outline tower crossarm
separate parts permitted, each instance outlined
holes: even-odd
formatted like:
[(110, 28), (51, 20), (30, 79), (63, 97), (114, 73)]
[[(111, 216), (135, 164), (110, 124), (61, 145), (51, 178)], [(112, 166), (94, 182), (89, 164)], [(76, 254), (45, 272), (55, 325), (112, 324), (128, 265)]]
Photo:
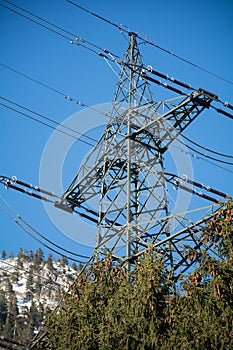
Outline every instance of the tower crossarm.
[(129, 136), (132, 140), (142, 143), (142, 135), (146, 132), (154, 133), (154, 131), (159, 129), (160, 133), (159, 138), (157, 138), (156, 146), (158, 152), (163, 153), (166, 151), (170, 143), (193, 122), (197, 118), (200, 113), (209, 108), (212, 101), (217, 99), (217, 96), (209, 92), (202, 89), (197, 90), (189, 95), (182, 101), (179, 104), (162, 114), (157, 114), (156, 118), (152, 120), (144, 126), (133, 132)]
[[(196, 263), (196, 259), (191, 257), (191, 252), (195, 252), (197, 256), (200, 252), (205, 240), (205, 236), (203, 234), (203, 230), (207, 222), (215, 217), (218, 213), (220, 208), (225, 208), (224, 203), (218, 207), (218, 209), (210, 214), (208, 214), (199, 220), (186, 225), (182, 228), (170, 235), (165, 236), (161, 239), (155, 240), (152, 244), (153, 248), (156, 248), (162, 254), (167, 257), (167, 261), (169, 265), (169, 253), (166, 249), (170, 241), (171, 245), (171, 249), (176, 252), (175, 258), (177, 263), (173, 266), (174, 272), (174, 276), (177, 276), (181, 273), (183, 273)], [(145, 254), (146, 249), (151, 249), (151, 245), (149, 247), (134, 254), (131, 258), (133, 260), (137, 260), (139, 256)], [(185, 239), (189, 242), (183, 250), (178, 250), (179, 244)], [(210, 240), (209, 244), (205, 243), (205, 247), (211, 248), (213, 244)], [(169, 216), (167, 220), (168, 223), (171, 219)], [(166, 257), (165, 260), (166, 263)]]

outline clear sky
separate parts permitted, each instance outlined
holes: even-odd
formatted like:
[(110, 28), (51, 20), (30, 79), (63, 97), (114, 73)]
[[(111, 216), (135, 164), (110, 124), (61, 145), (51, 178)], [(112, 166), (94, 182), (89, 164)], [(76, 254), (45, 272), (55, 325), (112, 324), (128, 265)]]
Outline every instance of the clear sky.
[[(23, 18), (1, 6), (0, 10), (1, 54), (0, 64), (1, 86), (1, 96), (58, 121), (60, 123), (83, 108), (51, 90), (47, 89), (4, 67), (5, 65), (33, 78), (90, 106), (112, 102), (118, 78), (102, 58), (84, 48), (71, 45), (69, 41)], [(178, 55), (232, 82), (233, 78), (233, 2), (228, 0), (206, 0), (186, 1), (182, 0), (134, 1), (80, 0), (79, 4), (131, 30)], [(21, 116), (15, 112), (0, 106), (1, 122), (1, 174), (9, 176), (16, 175), (18, 179), (35, 185), (39, 184), (40, 164), (43, 151), (53, 130)], [(118, 55), (123, 58), (127, 45), (127, 35), (123, 35), (119, 30), (81, 11), (64, 0), (42, 0), (38, 1), (14, 0), (15, 4), (82, 37), (87, 40)], [(233, 104), (233, 84), (217, 78), (151, 46), (142, 44), (140, 48), (145, 65), (152, 65), (154, 69), (174, 77), (195, 87), (201, 87), (218, 95), (221, 100)], [(48, 238), (65, 248), (83, 254), (91, 255), (92, 248), (82, 245), (82, 239), (72, 240), (57, 229), (49, 218), (43, 205), (40, 201), (1, 186), (0, 193), (21, 216)], [(233, 154), (232, 138), (233, 121), (211, 109), (198, 118), (188, 129), (185, 134), (193, 140), (207, 147), (226, 154)], [(198, 181), (232, 195), (232, 181), (233, 167), (222, 163), (210, 162), (205, 159), (197, 159), (193, 157), (194, 178)], [(4, 212), (0, 211), (1, 228), (0, 239), (0, 250), (17, 253), (20, 247), (34, 250), (41, 245), (23, 231)], [(77, 142), (67, 158), (63, 176), (65, 186), (72, 180), (88, 147), (84, 143)], [(152, 88), (155, 99), (175, 97), (173, 93), (156, 86)], [(4, 1), (0, 0), (0, 4), (18, 10)], [(88, 135), (97, 137), (98, 129)], [(79, 237), (82, 230), (80, 225), (77, 229)], [(118, 74), (120, 69), (113, 65)], [(0, 204), (6, 208), (2, 200)], [(58, 176), (54, 173), (54, 180)], [(220, 108), (224, 106), (215, 104)]]

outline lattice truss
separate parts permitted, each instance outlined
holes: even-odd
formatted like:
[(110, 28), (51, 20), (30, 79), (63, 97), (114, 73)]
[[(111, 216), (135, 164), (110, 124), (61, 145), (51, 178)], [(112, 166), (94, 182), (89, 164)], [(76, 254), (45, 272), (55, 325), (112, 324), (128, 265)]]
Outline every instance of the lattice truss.
[(203, 244), (200, 227), (215, 213), (210, 213), (203, 218), (193, 223), (187, 214), (168, 215), (173, 211), (168, 205), (167, 194), (167, 183), (172, 183), (176, 186), (194, 193), (193, 187), (194, 183), (189, 180), (190, 188), (183, 184), (187, 180), (164, 171), (163, 160), (170, 145), (204, 109), (208, 108), (215, 96), (201, 89), (192, 93), (161, 102), (155, 102), (152, 97), (150, 87), (142, 68), (142, 61), (136, 41), (136, 36), (132, 33), (114, 99), (110, 116), (105, 131), (93, 150), (89, 153), (75, 177), (62, 197), (61, 204), (68, 206), (85, 218), (94, 222), (97, 226), (96, 253), (102, 253), (111, 251), (116, 258), (131, 263), (152, 243), (166, 256), (168, 270), (184, 271), (192, 265), (193, 260), (189, 258), (191, 249), (199, 250)]

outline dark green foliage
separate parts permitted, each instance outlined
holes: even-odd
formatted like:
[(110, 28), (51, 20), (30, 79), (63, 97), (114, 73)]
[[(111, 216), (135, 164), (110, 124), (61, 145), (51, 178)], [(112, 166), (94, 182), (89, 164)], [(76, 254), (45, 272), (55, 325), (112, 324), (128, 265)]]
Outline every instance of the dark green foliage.
[(65, 266), (68, 265), (68, 261), (67, 257), (63, 256), (62, 257), (60, 260), (60, 263), (63, 268)]
[(77, 266), (75, 262), (72, 262), (72, 265), (71, 265), (73, 269), (73, 270), (77, 271), (78, 267), (77, 269)]
[(12, 275), (11, 279), (12, 281), (12, 283), (17, 284), (19, 279), (19, 274), (20, 276), (19, 272), (20, 271), (16, 269)]
[(35, 253), (34, 255), (33, 264), (34, 271), (35, 269), (36, 271), (39, 270), (40, 266), (43, 261), (44, 257), (44, 253), (42, 249), (40, 248), (38, 248)]
[(3, 249), (2, 251), (1, 258), (4, 259), (6, 258), (7, 254), (5, 250)]
[(172, 277), (168, 275), (164, 266), (163, 258), (152, 249), (136, 264), (134, 270), (130, 272), (119, 266), (114, 264), (111, 257), (96, 263), (83, 274), (79, 275), (70, 292), (64, 295), (63, 307), (57, 312), (48, 312), (45, 329), (48, 333), (50, 345), (58, 350), (71, 350), (76, 349), (89, 350), (93, 349), (98, 350), (124, 349), (129, 350), (151, 350), (155, 349), (166, 350), (200, 350), (204, 349), (213, 350), (229, 350), (233, 348), (233, 221), (233, 202), (229, 202), (226, 209), (219, 211), (218, 215), (208, 223), (203, 233), (205, 241), (213, 244), (221, 257), (221, 260), (214, 255), (203, 250), (200, 256), (200, 265), (187, 276), (178, 281), (179, 290), (174, 294), (174, 283)]
[(29, 310), (28, 316), (27, 329), (27, 336), (28, 340), (32, 339), (34, 334), (34, 330), (35, 328), (38, 329), (39, 325), (38, 311), (36, 306), (34, 302), (35, 301), (32, 301), (31, 306)]
[(27, 253), (29, 263), (30, 262), (32, 262), (34, 257), (34, 254), (32, 250), (29, 250)]
[(13, 292), (13, 287), (11, 282), (9, 278), (7, 277), (5, 280), (6, 292), (10, 297)]
[(110, 257), (103, 262), (96, 263), (86, 274), (79, 277), (72, 288), (72, 294), (65, 295), (66, 309), (57, 314), (51, 313), (47, 320), (47, 327), (49, 327), (51, 339), (57, 349), (130, 349), (134, 350), (139, 349), (152, 349), (155, 344), (161, 344), (162, 337), (161, 336), (168, 326), (164, 321), (164, 310), (166, 306), (166, 300), (169, 293), (169, 284), (167, 283), (166, 272), (161, 258), (156, 256), (156, 252), (149, 251), (147, 256), (138, 262), (133, 273), (114, 265)]
[[(31, 306), (29, 309), (26, 306), (23, 311), (19, 316), (18, 314), (17, 320), (15, 326), (17, 331), (17, 335), (15, 339), (25, 344), (29, 344), (33, 338), (35, 334), (35, 330), (37, 330), (40, 328), (42, 320), (43, 320), (43, 309), (41, 305), (37, 306), (36, 305), (34, 301), (32, 301)], [(13, 339), (11, 338), (13, 337), (9, 338), (7, 339)]]
[(19, 308), (18, 310), (16, 295), (12, 287), (12, 285), (9, 279), (5, 280), (6, 291), (0, 291), (0, 336), (2, 336), (9, 340), (19, 341), (26, 344), (30, 343), (34, 335), (35, 330), (38, 330), (40, 326), (43, 319), (44, 310), (42, 305), (36, 306), (32, 299), (30, 310), (25, 306), (19, 315)]
[(30, 265), (30, 269), (28, 274), (27, 275), (26, 288), (28, 301), (29, 300), (33, 297), (34, 290), (33, 275), (33, 271), (31, 266)]
[(20, 257), (17, 261), (17, 269), (19, 270), (23, 269), (24, 263), (24, 261), (22, 257)]
[(40, 296), (42, 285), (40, 276), (39, 275), (36, 279), (35, 283), (34, 284), (35, 288), (34, 286), (34, 290), (38, 298)]
[(23, 260), (24, 258), (24, 254), (25, 250), (21, 249), (23, 248), (21, 246), (20, 249), (18, 253), (18, 260), (22, 260), (21, 259)]
[(14, 255), (12, 251), (9, 255), (9, 259), (15, 258), (14, 257)]
[(203, 233), (207, 242), (212, 242), (222, 259), (218, 259), (212, 254), (208, 254), (203, 250), (200, 265), (197, 269), (186, 278), (182, 285), (185, 293), (180, 297), (175, 298), (171, 300), (169, 320), (170, 323), (168, 341), (169, 349), (189, 349), (216, 349), (229, 350), (233, 348), (233, 208), (231, 201), (227, 206), (226, 210), (220, 210), (217, 216), (208, 223)]
[(3, 332), (3, 336), (7, 338), (8, 339), (15, 339), (17, 336), (17, 319), (18, 313), (17, 300), (14, 292), (12, 292), (10, 296), (8, 304), (7, 313), (5, 324)]
[(52, 254), (49, 254), (49, 255), (46, 262), (48, 270), (51, 272), (54, 272), (54, 268), (52, 258), (53, 258)]
[(6, 321), (7, 313), (7, 301), (5, 295), (5, 294), (1, 289), (0, 292), (0, 332), (4, 331), (3, 330), (3, 327)]

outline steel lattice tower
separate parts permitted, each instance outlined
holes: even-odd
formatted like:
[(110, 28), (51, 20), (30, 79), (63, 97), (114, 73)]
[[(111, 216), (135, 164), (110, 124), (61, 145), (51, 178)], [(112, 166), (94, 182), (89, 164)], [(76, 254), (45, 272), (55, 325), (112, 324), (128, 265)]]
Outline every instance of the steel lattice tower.
[[(148, 82), (149, 78), (143, 69), (142, 61), (134, 33), (130, 33), (130, 41), (122, 67), (108, 123), (102, 136), (96, 146), (89, 154), (63, 196), (60, 204), (67, 205), (73, 210), (79, 211), (80, 215), (96, 224), (97, 230), (96, 253), (101, 254), (111, 251), (114, 257), (128, 264), (132, 263), (152, 243), (166, 258), (168, 268), (178, 272), (187, 270), (194, 262), (188, 258), (190, 249), (200, 249), (202, 242), (199, 228), (210, 216), (193, 223), (189, 219), (169, 216), (166, 182), (176, 180), (176, 184), (185, 187), (177, 180), (173, 174), (166, 174), (164, 170), (163, 159), (170, 145), (178, 136), (204, 109), (209, 108), (210, 103), (217, 97), (201, 89), (187, 95), (183, 95), (173, 99), (154, 103)], [(174, 226), (172, 220), (180, 224)]]

